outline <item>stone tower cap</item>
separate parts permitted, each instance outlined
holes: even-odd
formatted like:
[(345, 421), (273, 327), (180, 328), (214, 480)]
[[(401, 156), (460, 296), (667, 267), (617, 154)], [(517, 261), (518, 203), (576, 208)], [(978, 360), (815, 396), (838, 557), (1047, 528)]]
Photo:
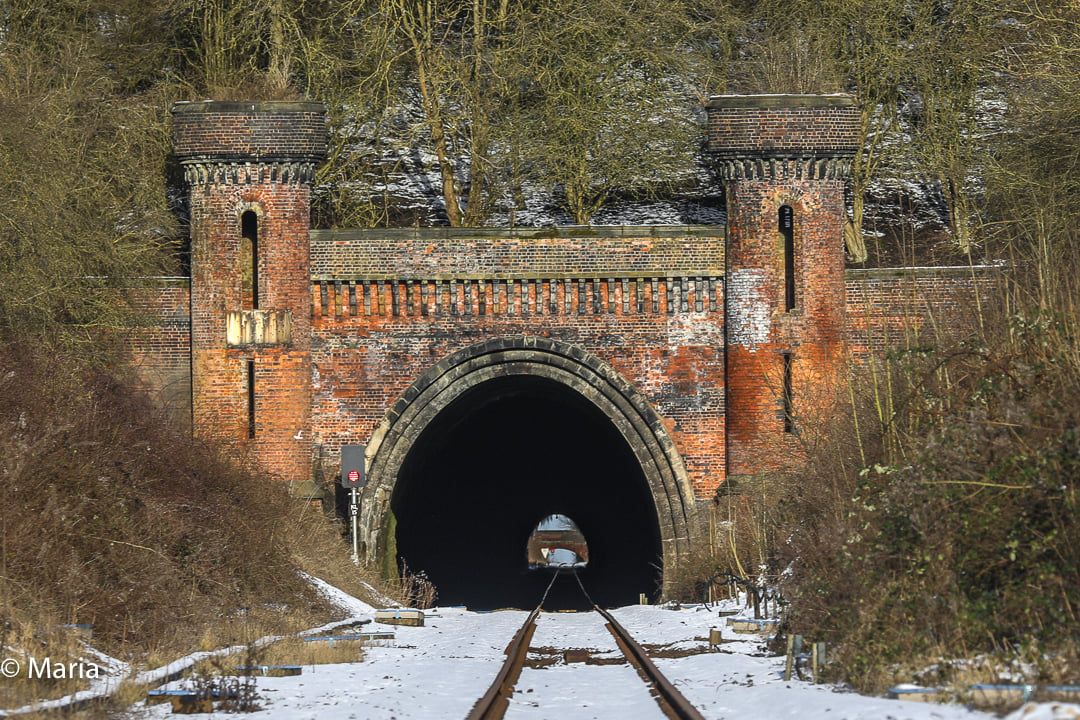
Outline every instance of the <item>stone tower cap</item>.
[(174, 154), (183, 162), (317, 162), (325, 158), (327, 150), (327, 131), (325, 107), (322, 103), (305, 101), (200, 101), (196, 102), (177, 102), (172, 109), (172, 137)]
[(751, 94), (741, 95), (737, 94), (712, 96), (706, 108), (753, 108), (764, 109), (787, 108), (821, 108), (854, 106), (855, 101), (852, 95), (840, 93), (832, 94)]

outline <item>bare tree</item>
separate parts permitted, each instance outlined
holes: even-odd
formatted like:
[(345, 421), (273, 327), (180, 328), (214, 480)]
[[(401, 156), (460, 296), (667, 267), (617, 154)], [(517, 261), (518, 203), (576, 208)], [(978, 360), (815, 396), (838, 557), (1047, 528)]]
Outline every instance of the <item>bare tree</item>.
[(927, 0), (915, 5), (912, 33), (911, 76), (921, 107), (916, 117), (916, 147), (922, 167), (940, 183), (954, 240), (963, 252), (970, 250), (972, 242), (971, 222), (974, 209), (967, 184), (978, 150), (978, 91), (988, 80), (987, 74), (990, 58), (994, 51), (992, 30), (998, 13), (987, 13), (987, 8), (978, 0), (959, 0), (949, 3)]
[(676, 2), (645, 7), (625, 0), (606, 0), (587, 5), (565, 0), (557, 0), (538, 7), (520, 27), (533, 42), (519, 42), (518, 94), (512, 131), (516, 138), (517, 161), (538, 183), (561, 188), (564, 206), (578, 223), (587, 223), (615, 192), (646, 195), (685, 177), (692, 165), (699, 129), (694, 123), (695, 86), (684, 78), (693, 57), (691, 16), (686, 5)]

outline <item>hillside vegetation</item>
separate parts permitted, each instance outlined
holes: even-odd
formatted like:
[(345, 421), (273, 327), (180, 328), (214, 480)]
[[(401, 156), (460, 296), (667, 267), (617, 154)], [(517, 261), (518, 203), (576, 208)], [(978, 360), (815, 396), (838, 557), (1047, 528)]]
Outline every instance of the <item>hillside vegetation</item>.
[[(58, 7), (4, 2), (0, 4), (0, 452), (0, 641), (8, 657), (47, 650), (56, 662), (84, 655), (67, 623), (92, 624), (94, 647), (141, 667), (163, 664), (181, 655), (322, 624), (340, 615), (302, 580), (297, 571), (309, 571), (362, 596), (366, 594), (336, 522), (288, 497), (285, 488), (262, 484), (163, 414), (141, 390), (126, 362), (124, 334), (136, 319), (123, 296), (133, 277), (177, 271), (177, 226), (166, 190), (168, 89), (132, 83), (121, 71), (123, 55), (136, 51), (102, 19), (119, 6), (80, 4)], [(78, 689), (79, 682), (35, 683), (19, 678), (0, 683), (0, 709)]]
[(146, 399), (103, 371), (85, 370), (73, 373), (69, 364), (9, 345), (0, 355), (0, 473), (0, 501), (3, 505), (4, 583), (0, 604), (9, 622), (93, 623), (95, 638), (106, 648), (131, 648), (146, 652), (184, 649), (200, 642), (202, 632), (215, 628), (228, 640), (228, 625), (273, 603), (293, 605), (288, 611), (310, 619), (326, 610), (298, 575), (289, 545), (293, 512), (281, 487), (260, 485), (170, 424)]

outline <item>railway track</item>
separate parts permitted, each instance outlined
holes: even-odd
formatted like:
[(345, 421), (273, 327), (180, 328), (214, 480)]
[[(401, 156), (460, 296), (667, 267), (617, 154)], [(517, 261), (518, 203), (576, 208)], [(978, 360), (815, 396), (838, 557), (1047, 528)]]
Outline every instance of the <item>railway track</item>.
[[(649, 687), (650, 693), (664, 715), (673, 720), (704, 720), (702, 716), (658, 669), (643, 648), (609, 611), (596, 605), (589, 596), (576, 572), (571, 571), (595, 612), (602, 617), (618, 648), (645, 684)], [(506, 658), (485, 694), (478, 700), (466, 720), (499, 720), (504, 717), (527, 659), (531, 642), (537, 627), (537, 622), (547, 595), (546, 590), (540, 603), (530, 612), (525, 621), (512, 638), (506, 650)], [(561, 571), (557, 571), (548, 587), (549, 591)]]

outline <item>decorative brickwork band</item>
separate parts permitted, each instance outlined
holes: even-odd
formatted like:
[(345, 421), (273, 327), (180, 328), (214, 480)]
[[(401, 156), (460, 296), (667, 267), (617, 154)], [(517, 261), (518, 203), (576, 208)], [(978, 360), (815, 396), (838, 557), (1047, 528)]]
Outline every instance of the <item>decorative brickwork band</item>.
[(526, 228), (392, 228), (314, 230), (311, 234), (311, 263), (313, 276), (337, 279), (503, 279), (707, 276), (724, 274), (724, 241), (722, 228), (714, 226), (653, 226), (586, 226)]
[(185, 181), (191, 185), (226, 185), (264, 183), (297, 184), (311, 184), (314, 180), (317, 163), (304, 161), (261, 161), (257, 163), (243, 162), (208, 162), (193, 160), (183, 162)]
[(703, 277), (629, 278), (625, 277), (553, 279), (502, 279), (352, 280), (314, 279), (312, 304), (317, 318), (356, 316), (522, 316), (539, 315), (562, 316), (587, 315), (669, 315), (723, 311), (723, 278)]
[(722, 180), (774, 180), (780, 182), (791, 180), (802, 180), (843, 179), (850, 176), (852, 161), (849, 157), (805, 157), (801, 158), (783, 157), (769, 157), (717, 160), (715, 165)]

